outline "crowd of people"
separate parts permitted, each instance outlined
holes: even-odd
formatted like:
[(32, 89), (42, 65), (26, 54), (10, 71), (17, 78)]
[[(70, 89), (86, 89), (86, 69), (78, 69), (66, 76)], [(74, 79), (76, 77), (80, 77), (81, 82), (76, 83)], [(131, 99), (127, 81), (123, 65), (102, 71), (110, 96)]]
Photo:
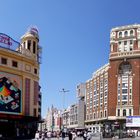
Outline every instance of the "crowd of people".
[(44, 131), (40, 132), (42, 131), (37, 131), (35, 135), (35, 139), (38, 140), (40, 139), (45, 140), (46, 137), (48, 140), (53, 137), (55, 137), (59, 140), (61, 138), (63, 140), (67, 137), (70, 139), (68, 140), (76, 140), (77, 137), (83, 137), (84, 140), (91, 140), (92, 135), (90, 131), (85, 130), (79, 131), (74, 130), (70, 130), (66, 132), (62, 130), (63, 131), (53, 131), (55, 132), (49, 131)]

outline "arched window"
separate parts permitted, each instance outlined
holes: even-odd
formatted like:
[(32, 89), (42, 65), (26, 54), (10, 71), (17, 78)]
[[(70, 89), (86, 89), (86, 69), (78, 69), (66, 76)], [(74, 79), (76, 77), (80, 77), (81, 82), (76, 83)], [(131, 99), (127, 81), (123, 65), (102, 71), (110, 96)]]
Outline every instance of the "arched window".
[(101, 113), (101, 119), (102, 117), (102, 111)]
[(94, 120), (96, 117), (94, 112), (94, 114)]
[[(132, 81), (131, 83), (132, 79), (132, 68), (131, 64), (127, 61), (123, 62), (122, 62), (119, 67), (118, 72), (118, 84), (117, 88), (118, 86), (117, 90), (118, 89), (117, 93), (119, 98), (117, 98), (117, 102), (118, 106), (122, 105), (123, 106), (128, 105), (130, 104), (129, 100), (131, 99), (128, 98), (130, 93), (129, 90), (130, 92), (130, 82), (131, 84), (131, 88), (132, 86)], [(133, 94), (132, 92), (131, 94)]]
[(132, 69), (132, 67), (129, 62), (126, 61), (126, 62), (121, 63), (119, 67), (119, 74), (123, 75), (127, 75), (131, 73)]
[(105, 111), (105, 115), (104, 115), (106, 118), (107, 114), (106, 109)]
[(128, 35), (128, 31), (125, 31), (124, 34), (125, 37), (129, 36)]
[(123, 116), (126, 116), (126, 109), (123, 109)]
[(28, 50), (31, 50), (31, 40), (28, 40), (28, 45), (27, 46)]
[(122, 32), (119, 32), (119, 38), (123, 37), (122, 36)]
[(118, 109), (117, 116), (120, 116), (120, 109)]
[(130, 30), (130, 36), (133, 36), (133, 30)]
[(37, 42), (33, 41), (33, 52), (35, 55), (36, 51), (36, 43)]

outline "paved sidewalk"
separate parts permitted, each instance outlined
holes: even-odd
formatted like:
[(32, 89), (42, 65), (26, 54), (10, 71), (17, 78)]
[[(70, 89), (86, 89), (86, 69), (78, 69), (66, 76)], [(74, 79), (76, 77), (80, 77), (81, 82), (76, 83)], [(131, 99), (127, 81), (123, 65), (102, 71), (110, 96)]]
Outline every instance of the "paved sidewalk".
[[(90, 140), (140, 140), (140, 137), (130, 138), (124, 138), (120, 139), (114, 138), (102, 138), (98, 136), (99, 137), (92, 137), (92, 139)], [(60, 139), (56, 138), (51, 138), (49, 139), (45, 138), (45, 140), (62, 140), (62, 138), (58, 138)], [(83, 140), (83, 138), (81, 137), (77, 137), (76, 140)], [(67, 136), (64, 140), (69, 140)], [(35, 140), (37, 139), (33, 139), (31, 140)], [(43, 139), (38, 139), (41, 140)]]

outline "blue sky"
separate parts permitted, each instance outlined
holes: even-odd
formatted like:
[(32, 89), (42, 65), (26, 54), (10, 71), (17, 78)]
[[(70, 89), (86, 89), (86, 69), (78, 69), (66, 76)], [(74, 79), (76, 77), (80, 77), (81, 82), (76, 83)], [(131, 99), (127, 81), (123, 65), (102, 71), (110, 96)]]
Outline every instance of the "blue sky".
[(64, 88), (71, 91), (65, 94), (65, 107), (74, 103), (77, 101), (76, 96), (76, 85), (89, 79), (92, 75), (92, 73), (108, 62), (110, 48), (109, 47), (110, 30), (114, 27), (136, 23), (140, 23), (140, 8), (139, 10), (140, 0), (19, 0), (5, 0), (0, 2), (0, 32), (8, 34), (10, 36), (15, 40), (20, 41), (20, 37), (26, 32), (28, 27), (32, 25), (36, 25), (39, 28), (40, 44), (43, 48), (42, 53), (42, 63), (40, 67), (40, 81), (42, 96), (42, 116), (44, 117), (46, 114), (47, 108), (51, 107), (52, 103), (55, 107), (62, 108), (63, 106), (63, 95), (60, 91)]

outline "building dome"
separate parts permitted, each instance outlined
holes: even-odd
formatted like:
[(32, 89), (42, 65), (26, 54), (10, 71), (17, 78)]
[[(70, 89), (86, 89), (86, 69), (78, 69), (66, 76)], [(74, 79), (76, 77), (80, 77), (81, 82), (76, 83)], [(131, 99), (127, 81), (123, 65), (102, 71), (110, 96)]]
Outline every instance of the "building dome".
[(21, 38), (21, 39), (29, 37), (33, 38), (31, 37), (35, 38), (34, 37), (39, 41), (39, 36), (37, 27), (31, 26), (33, 27), (29, 27), (27, 31)]

